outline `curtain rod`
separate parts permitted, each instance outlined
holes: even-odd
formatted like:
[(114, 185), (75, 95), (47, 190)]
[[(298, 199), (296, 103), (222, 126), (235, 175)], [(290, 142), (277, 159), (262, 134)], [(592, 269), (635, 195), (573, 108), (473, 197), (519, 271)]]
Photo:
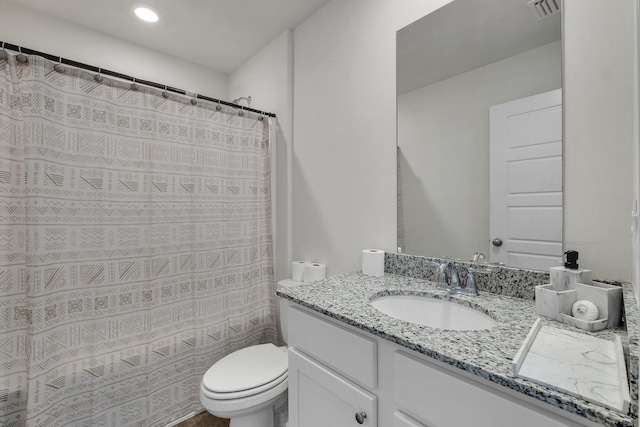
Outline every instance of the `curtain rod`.
[(102, 68), (82, 63), (20, 46), (0, 41), (0, 45), (2, 46), (2, 50), (7, 49), (25, 54), (39, 56), (51, 61), (94, 72), (139, 84), (187, 96), (193, 96), (196, 98), (233, 107), (271, 117), (276, 117), (276, 114), (255, 109), (230, 102), (208, 97), (203, 95), (145, 80), (138, 79), (127, 75)]

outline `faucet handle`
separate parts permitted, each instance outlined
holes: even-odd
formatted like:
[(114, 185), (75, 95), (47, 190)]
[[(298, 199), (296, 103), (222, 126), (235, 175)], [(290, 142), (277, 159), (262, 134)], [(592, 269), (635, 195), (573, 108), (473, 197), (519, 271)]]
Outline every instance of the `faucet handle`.
[(444, 265), (442, 262), (438, 262), (427, 259), (425, 260), (427, 264), (433, 267), (436, 267), (438, 276), (438, 281), (440, 281), (442, 277), (444, 269)]
[(485, 262), (486, 262), (486, 256), (481, 252), (475, 252), (470, 261), (474, 263)]
[(441, 260), (443, 261), (438, 262), (426, 259), (426, 262), (432, 266), (437, 268), (437, 276), (438, 274), (437, 283), (437, 288), (444, 290), (450, 290), (450, 286), (449, 281), (447, 278), (446, 271), (448, 266), (451, 261), (446, 259)]
[(477, 268), (469, 267), (468, 270), (465, 288), (461, 292), (461, 293), (472, 296), (476, 296), (479, 295), (477, 288), (476, 279), (474, 273), (486, 274), (490, 274), (492, 270), (488, 268)]

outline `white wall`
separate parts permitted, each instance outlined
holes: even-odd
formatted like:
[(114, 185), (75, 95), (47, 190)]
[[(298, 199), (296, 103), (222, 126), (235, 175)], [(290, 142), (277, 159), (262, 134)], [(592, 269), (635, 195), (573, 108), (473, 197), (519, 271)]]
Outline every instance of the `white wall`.
[(634, 50), (635, 63), (634, 78), (636, 85), (634, 92), (635, 96), (634, 105), (634, 136), (634, 154), (633, 158), (634, 166), (633, 180), (634, 186), (634, 211), (635, 217), (634, 232), (632, 236), (633, 241), (632, 262), (632, 282), (636, 290), (636, 297), (640, 308), (640, 211), (640, 118), (637, 113), (640, 109), (640, 71), (640, 2), (636, 1), (636, 14), (635, 37), (636, 42)]
[[(294, 76), (293, 231), (293, 258), (327, 262), (330, 274), (359, 270), (361, 248), (372, 247), (396, 250), (395, 85), (395, 31), (447, 2), (413, 2), (400, 6), (392, 0), (333, 0), (294, 31)], [(565, 7), (565, 110), (565, 248), (581, 251), (581, 267), (590, 268), (601, 278), (629, 280), (631, 267), (630, 211), (632, 186), (633, 92), (634, 1), (614, 2), (602, 0), (566, 0)]]
[(637, 119), (634, 107), (634, 93), (637, 89), (634, 77), (636, 15), (634, 1), (577, 0), (564, 0), (564, 116), (565, 120), (564, 173), (564, 248), (580, 251), (580, 267), (592, 269), (597, 277), (629, 281), (631, 273), (631, 242), (630, 233), (633, 180), (633, 157), (634, 123)]
[(294, 113), (293, 178), (293, 258), (327, 263), (329, 275), (361, 269), (361, 249), (373, 247), (396, 251), (396, 124), (395, 39), (396, 31), (450, 1), (403, 1), (401, 5), (395, 0), (334, 0), (294, 30)]
[(561, 84), (561, 42), (558, 41), (467, 72), (404, 94), (398, 97), (398, 143), (402, 153), (401, 158), (405, 245), (403, 249), (406, 253), (467, 260), (476, 252), (489, 253), (489, 106), (560, 88)]
[[(287, 30), (234, 72), (229, 79), (229, 98), (233, 99), (245, 96), (252, 96), (252, 108), (275, 113), (277, 117), (277, 137), (275, 142), (276, 164), (275, 184), (272, 193), (276, 203), (274, 212), (275, 230), (274, 240), (276, 267), (276, 281), (290, 277), (291, 243), (291, 158), (293, 130), (293, 33)], [(244, 100), (240, 104), (245, 105)]]
[(228, 99), (228, 76), (195, 64), (184, 61), (164, 53), (152, 50), (55, 18), (24, 8), (0, 1), (0, 40), (39, 51), (90, 65), (96, 66), (127, 75), (220, 99)]

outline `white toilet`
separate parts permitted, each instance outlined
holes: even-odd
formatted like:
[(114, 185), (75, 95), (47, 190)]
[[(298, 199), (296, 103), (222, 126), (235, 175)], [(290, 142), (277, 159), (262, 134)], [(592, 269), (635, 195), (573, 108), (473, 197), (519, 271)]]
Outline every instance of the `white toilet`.
[[(206, 410), (217, 417), (230, 419), (230, 427), (274, 427), (274, 414), (287, 403), (288, 371), (287, 346), (277, 347), (272, 344), (260, 344), (241, 349), (224, 357), (207, 370), (201, 382), (200, 393), (200, 401)], [(278, 298), (279, 312), (278, 318), (283, 339), (287, 343), (287, 314), (288, 300)], [(277, 289), (301, 283), (290, 280), (284, 280), (277, 283)]]

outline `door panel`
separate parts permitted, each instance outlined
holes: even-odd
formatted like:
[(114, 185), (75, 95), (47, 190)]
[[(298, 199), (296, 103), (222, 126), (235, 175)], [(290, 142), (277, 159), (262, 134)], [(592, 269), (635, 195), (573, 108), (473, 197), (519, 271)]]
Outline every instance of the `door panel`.
[(508, 207), (508, 214), (510, 233), (510, 240), (529, 241), (533, 244), (543, 242), (554, 242), (557, 237), (561, 236), (562, 230), (561, 226), (562, 222), (562, 209), (558, 207), (534, 206), (535, 207)]
[(512, 161), (507, 164), (508, 169), (507, 173), (509, 195), (528, 194), (543, 196), (538, 193), (553, 193), (562, 191), (562, 159), (559, 155), (555, 157), (551, 157)]

